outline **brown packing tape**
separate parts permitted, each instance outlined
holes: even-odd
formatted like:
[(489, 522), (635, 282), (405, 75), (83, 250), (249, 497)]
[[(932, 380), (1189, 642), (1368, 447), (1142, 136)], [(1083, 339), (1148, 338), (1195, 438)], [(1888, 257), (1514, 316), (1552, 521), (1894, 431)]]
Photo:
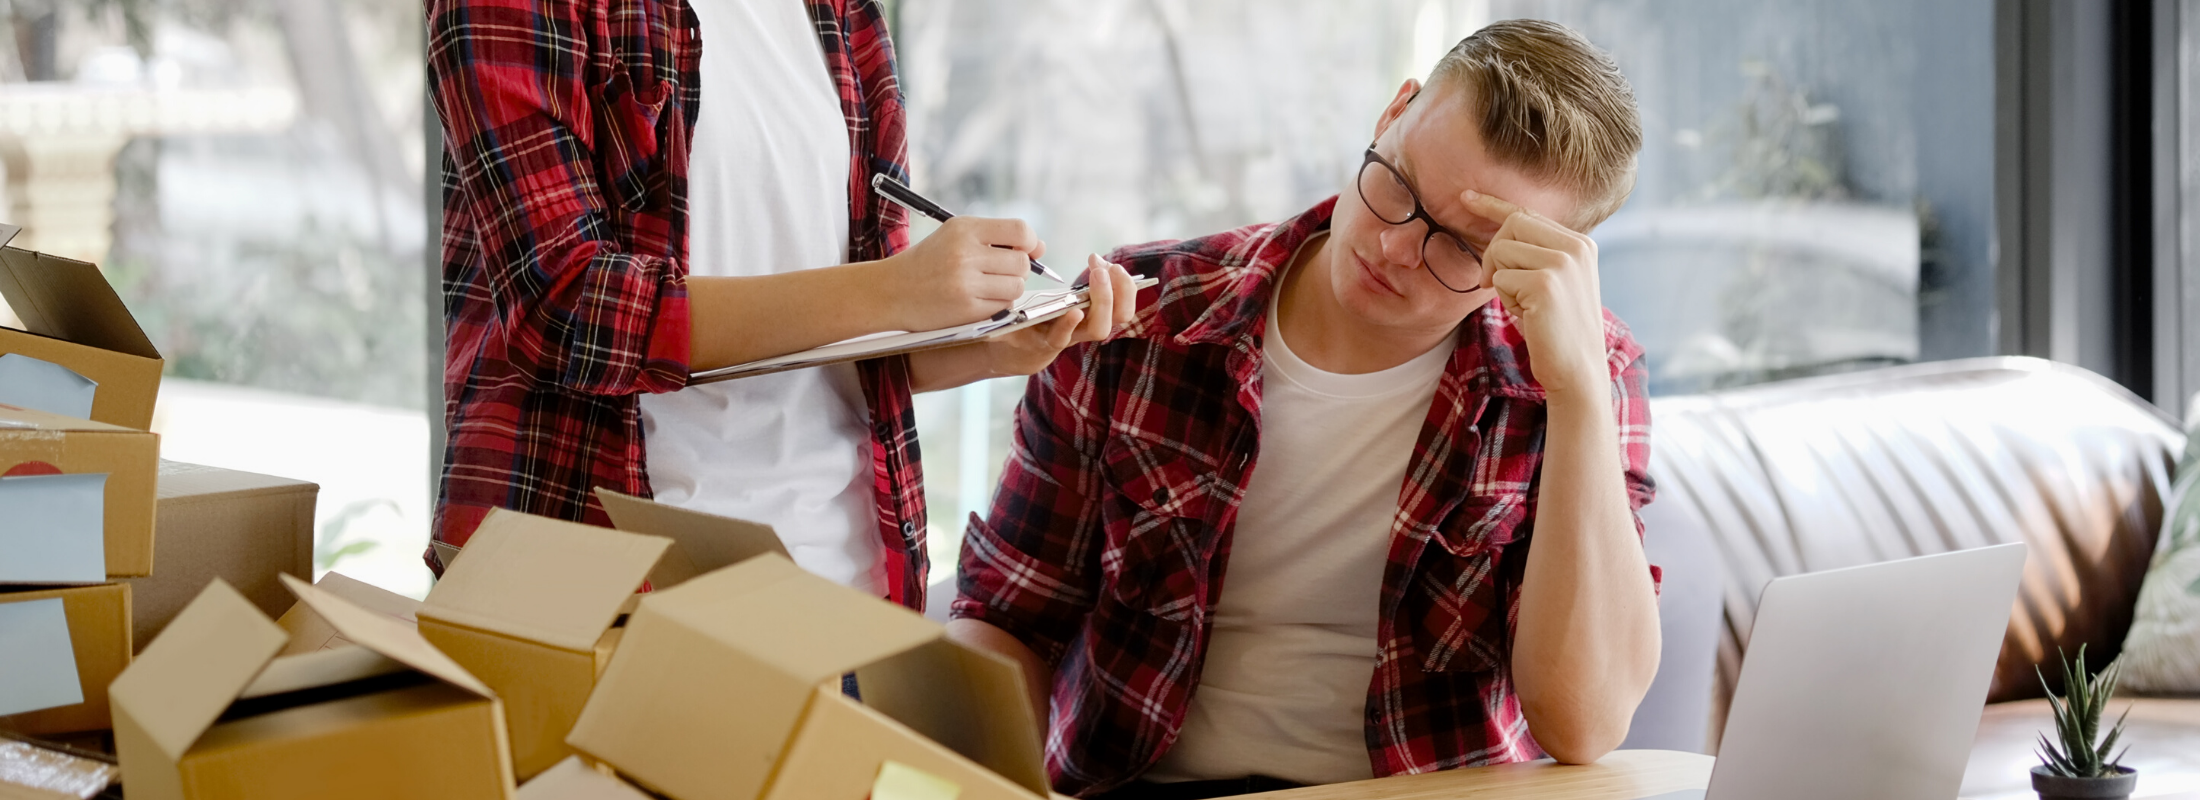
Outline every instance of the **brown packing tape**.
[(0, 717), (0, 729), (27, 735), (40, 736), (101, 730), (111, 727), (108, 686), (131, 662), (131, 593), (128, 585), (111, 583), (90, 586), (27, 590), (0, 590), (0, 604), (55, 598), (62, 600), (84, 703)]

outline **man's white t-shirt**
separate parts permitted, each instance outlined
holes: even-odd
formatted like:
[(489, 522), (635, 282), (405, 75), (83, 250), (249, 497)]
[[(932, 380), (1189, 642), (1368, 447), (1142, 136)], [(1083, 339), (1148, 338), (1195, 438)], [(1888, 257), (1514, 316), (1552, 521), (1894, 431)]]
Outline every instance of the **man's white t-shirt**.
[[(688, 173), (689, 274), (697, 276), (765, 275), (842, 264), (848, 258), (850, 143), (844, 115), (809, 15), (800, 0), (693, 0), (701, 38), (701, 92)], [(883, 596), (885, 583), (873, 495), (868, 411), (854, 366), (845, 364), (711, 384), (641, 398), (648, 475), (657, 500), (679, 506), (772, 524), (798, 564), (826, 578)]]
[(1225, 779), (1262, 775), (1310, 785), (1372, 778), (1364, 721), (1365, 702), (1375, 666), (1380, 593), (1398, 500), (1415, 442), (1455, 344), (1451, 339), (1402, 365), (1370, 374), (1337, 374), (1316, 369), (1299, 358), (1285, 342), (1272, 297), (1266, 331), (1259, 455), (1238, 514), (1221, 595), (1214, 610), (1210, 644), (1179, 740), (1143, 779), (1160, 782)]

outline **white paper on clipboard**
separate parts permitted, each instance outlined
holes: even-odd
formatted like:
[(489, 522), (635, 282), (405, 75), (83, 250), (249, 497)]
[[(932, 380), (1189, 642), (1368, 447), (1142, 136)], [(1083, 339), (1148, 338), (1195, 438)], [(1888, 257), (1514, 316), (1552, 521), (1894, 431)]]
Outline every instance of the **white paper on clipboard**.
[[(690, 374), (688, 385), (697, 385), (811, 367), (921, 351), (980, 341), (1046, 322), (1090, 303), (1084, 288), (1068, 290), (1027, 291), (1003, 317), (933, 331), (880, 333), (851, 339), (791, 354)], [(1139, 278), (1133, 284), (1140, 290), (1156, 285), (1155, 278)]]

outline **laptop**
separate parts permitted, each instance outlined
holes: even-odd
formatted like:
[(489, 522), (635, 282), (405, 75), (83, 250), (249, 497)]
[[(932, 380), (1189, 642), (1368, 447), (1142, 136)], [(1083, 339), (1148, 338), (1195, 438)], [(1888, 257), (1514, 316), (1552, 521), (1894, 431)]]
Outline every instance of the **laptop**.
[(1957, 796), (2027, 555), (2023, 544), (2007, 544), (1775, 579), (1765, 587), (1708, 788), (1661, 794), (1643, 800), (1855, 800), (1944, 800)]

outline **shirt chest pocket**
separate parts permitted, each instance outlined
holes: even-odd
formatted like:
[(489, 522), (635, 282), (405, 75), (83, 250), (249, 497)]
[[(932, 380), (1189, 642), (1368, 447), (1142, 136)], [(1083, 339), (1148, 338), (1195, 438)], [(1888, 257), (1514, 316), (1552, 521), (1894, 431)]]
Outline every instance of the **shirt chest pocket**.
[(1185, 620), (1200, 607), (1210, 585), (1210, 570), (1219, 535), (1216, 517), (1225, 504), (1216, 498), (1216, 475), (1186, 454), (1164, 447), (1114, 440), (1102, 450), (1102, 480), (1107, 484), (1102, 509), (1106, 539), (1100, 563), (1110, 598), (1123, 605), (1169, 619)]
[(1510, 620), (1516, 595), (1515, 582), (1507, 576), (1509, 550), (1517, 546), (1524, 557), (1526, 544), (1519, 541), (1529, 533), (1527, 499), (1525, 493), (1497, 493), (1466, 498), (1445, 521), (1417, 569), (1419, 576), (1408, 596), (1414, 602), (1407, 619), (1412, 620), (1412, 635), (1424, 669), (1429, 672), (1480, 673), (1499, 670), (1509, 658)]

